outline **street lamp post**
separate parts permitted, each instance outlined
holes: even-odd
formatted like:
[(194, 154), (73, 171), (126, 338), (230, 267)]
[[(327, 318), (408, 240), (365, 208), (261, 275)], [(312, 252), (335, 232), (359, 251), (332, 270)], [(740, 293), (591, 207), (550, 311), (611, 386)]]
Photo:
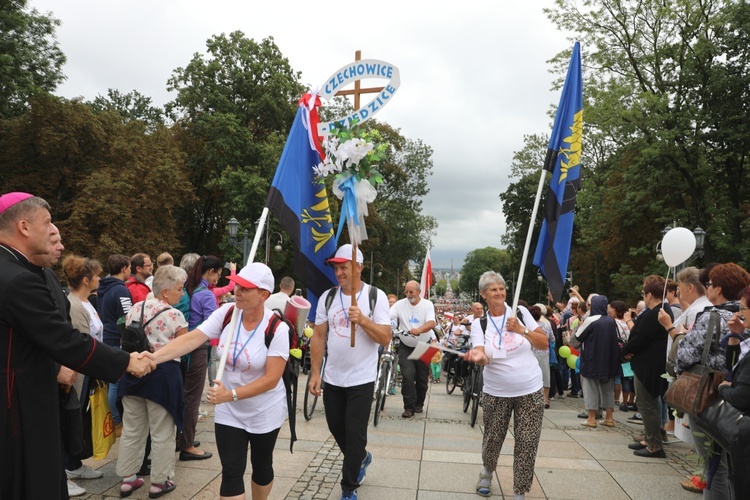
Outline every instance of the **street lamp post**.
[(369, 283), (372, 285), (374, 282), (374, 266), (380, 266), (380, 270), (377, 275), (379, 277), (383, 276), (382, 275), (383, 267), (381, 264), (377, 263), (373, 264), (374, 256), (374, 252), (371, 251), (370, 262), (370, 279)]
[(383, 268), (382, 264), (378, 263), (375, 263), (373, 267), (373, 265), (371, 265), (370, 272), (370, 284), (372, 285), (374, 282), (374, 278), (375, 274), (374, 271), (376, 266), (380, 266), (380, 270), (378, 271), (376, 275), (377, 277), (381, 277), (383, 273)]
[[(677, 271), (682, 270), (687, 262), (689, 262), (697, 258), (699, 259), (703, 257), (705, 252), (705, 243), (706, 231), (700, 227), (697, 227), (692, 231), (695, 237), (696, 245), (695, 249), (692, 255), (688, 258), (686, 262), (677, 266)], [(661, 250), (661, 240), (656, 245), (656, 259), (660, 262), (664, 260)], [(662, 238), (673, 228), (667, 225), (662, 231)]]
[(539, 283), (538, 296), (538, 302), (541, 302), (542, 282), (543, 284), (544, 279), (542, 275), (540, 270), (537, 270), (537, 279)]
[(265, 241), (265, 263), (267, 266), (269, 261), (270, 255), (270, 238), (275, 235), (278, 237), (278, 241), (274, 248), (275, 252), (281, 252), (282, 249), (283, 239), (280, 233), (276, 232), (272, 232), (271, 234), (266, 234)]
[(239, 226), (239, 222), (234, 216), (227, 222), (229, 237), (229, 241), (235, 248), (242, 249), (243, 258), (241, 267), (244, 267), (247, 263), (249, 248), (248, 230), (246, 228), (243, 233), (243, 238), (241, 242), (237, 240)]

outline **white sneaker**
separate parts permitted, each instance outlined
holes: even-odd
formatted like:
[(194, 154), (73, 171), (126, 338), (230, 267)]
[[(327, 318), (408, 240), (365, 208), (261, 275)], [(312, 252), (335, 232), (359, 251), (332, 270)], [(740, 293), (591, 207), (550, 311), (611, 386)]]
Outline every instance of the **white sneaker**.
[(103, 472), (96, 470), (92, 469), (86, 465), (82, 465), (81, 467), (75, 470), (66, 470), (66, 474), (68, 479), (97, 479), (103, 477)]
[(70, 480), (67, 480), (67, 485), (68, 493), (69, 497), (73, 497), (80, 496), (86, 494), (86, 490)]

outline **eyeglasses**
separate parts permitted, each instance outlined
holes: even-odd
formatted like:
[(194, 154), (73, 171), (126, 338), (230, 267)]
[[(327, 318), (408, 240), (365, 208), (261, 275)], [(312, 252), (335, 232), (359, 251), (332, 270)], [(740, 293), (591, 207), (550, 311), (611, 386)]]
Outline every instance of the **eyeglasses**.
[(706, 288), (712, 287), (713, 285), (713, 283), (709, 281), (705, 285)]

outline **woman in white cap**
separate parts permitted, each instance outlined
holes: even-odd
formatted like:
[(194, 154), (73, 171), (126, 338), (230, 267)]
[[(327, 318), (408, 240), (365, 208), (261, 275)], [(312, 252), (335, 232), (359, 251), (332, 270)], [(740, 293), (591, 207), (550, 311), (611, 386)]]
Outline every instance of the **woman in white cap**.
[[(266, 338), (269, 321), (274, 313), (263, 306), (273, 290), (275, 281), (270, 269), (262, 263), (253, 263), (244, 267), (237, 275), (228, 277), (237, 284), (235, 289), (236, 303), (223, 305), (194, 330), (175, 340), (157, 353), (157, 363), (161, 363), (191, 351), (210, 339), (219, 338), (218, 352), (220, 356), (228, 349), (227, 362), (220, 381), (208, 390), (208, 402), (216, 405), (215, 418), (215, 431), (217, 448), (222, 465), (222, 478), (219, 498), (245, 498), (244, 475), (247, 463), (247, 451), (249, 443), (252, 468), (252, 499), (266, 499), (270, 493), (274, 479), (273, 462), (273, 451), (279, 430), (287, 416), (285, 389), (281, 379), (289, 353), (288, 326), (281, 322), (266, 347)], [(230, 331), (231, 308), (236, 306), (240, 314), (236, 327)]]

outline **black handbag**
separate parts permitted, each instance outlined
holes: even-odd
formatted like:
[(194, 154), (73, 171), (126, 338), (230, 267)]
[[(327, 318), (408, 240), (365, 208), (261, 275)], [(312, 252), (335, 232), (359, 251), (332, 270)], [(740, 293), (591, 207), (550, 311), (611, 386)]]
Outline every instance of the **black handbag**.
[(719, 398), (718, 400), (706, 408), (699, 415), (694, 416), (696, 425), (724, 449), (728, 451), (738, 444), (741, 435), (750, 435), (750, 416), (746, 416), (734, 406), (723, 399)]
[(74, 387), (70, 387), (69, 390), (60, 388), (59, 398), (60, 403), (61, 426), (64, 449), (69, 455), (74, 456), (80, 454), (83, 448), (83, 426), (81, 405), (76, 391)]
[(84, 460), (93, 456), (92, 421), (89, 400), (89, 387), (96, 385), (96, 380), (91, 381), (90, 377), (86, 376), (81, 389), (80, 402), (82, 413), (82, 448), (80, 452), (71, 456), (76, 459)]

